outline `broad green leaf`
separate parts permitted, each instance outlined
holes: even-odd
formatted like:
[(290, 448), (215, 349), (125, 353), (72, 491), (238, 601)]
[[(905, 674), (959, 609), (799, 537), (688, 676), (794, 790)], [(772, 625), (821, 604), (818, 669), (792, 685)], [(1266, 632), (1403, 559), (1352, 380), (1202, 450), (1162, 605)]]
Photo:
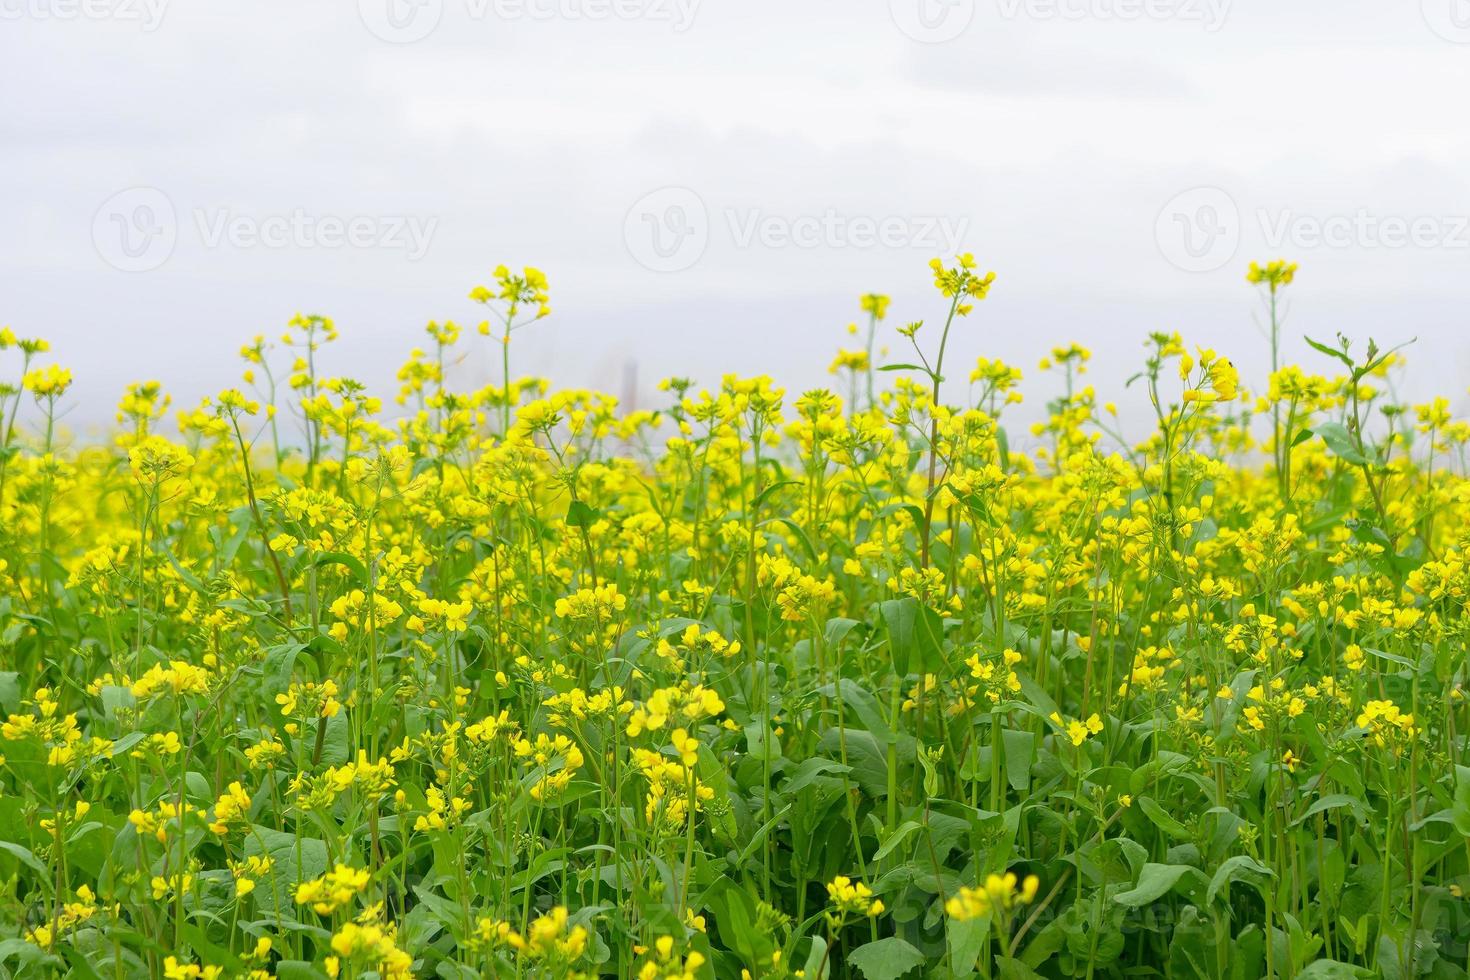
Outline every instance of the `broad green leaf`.
[(872, 733), (885, 746), (892, 739), (893, 734), (878, 702), (872, 693), (851, 680), (844, 678), (835, 685), (830, 685), (821, 692), (841, 703), (841, 723), (846, 726), (860, 725), (864, 729)]
[(757, 514), (762, 505), (783, 489), (787, 487), (800, 485), (801, 481), (791, 480), (782, 480), (766, 486), (758, 493), (752, 502), (750, 510), (752, 514)]
[(787, 779), (781, 785), (781, 791), (788, 795), (800, 793), (806, 790), (819, 780), (834, 780), (851, 771), (851, 768), (824, 757), (810, 757), (787, 772)]
[(1032, 769), (1035, 761), (1038, 742), (1037, 736), (1033, 732), (1005, 729), (1001, 732), (1004, 755), (1004, 767), (1007, 780), (1012, 789), (1018, 792), (1024, 792), (1030, 788)]
[(947, 944), (952, 966), (958, 976), (964, 976), (975, 969), (990, 931), (990, 916), (983, 916), (962, 921), (947, 917)]
[(881, 613), (888, 631), (890, 652), (895, 673), (901, 677), (912, 673), (937, 673), (943, 668), (942, 642), (943, 636), (943, 621), (937, 613), (923, 605), (915, 597), (907, 596), (899, 599), (887, 600), (880, 604)]
[(1210, 882), (1206, 897), (1206, 904), (1212, 904), (1221, 892), (1228, 899), (1230, 884), (1239, 881), (1249, 884), (1264, 895), (1265, 881), (1275, 877), (1274, 872), (1253, 858), (1245, 855), (1238, 855), (1227, 860), (1217, 869)]
[(319, 967), (308, 961), (294, 960), (282, 960), (275, 964), (274, 968), (276, 976), (281, 980), (328, 980), (327, 974)]
[(1365, 819), (1372, 815), (1371, 809), (1358, 798), (1345, 794), (1330, 794), (1320, 798), (1309, 807), (1302, 815), (1293, 822), (1293, 826), (1298, 825), (1319, 813), (1334, 809), (1345, 808), (1351, 809), (1359, 819)]
[(600, 514), (581, 499), (573, 499), (569, 504), (565, 522), (568, 527), (589, 528), (600, 518)]
[(1164, 811), (1162, 807), (1152, 798), (1146, 796), (1142, 796), (1135, 800), (1141, 811), (1161, 830), (1170, 837), (1176, 840), (1185, 840), (1190, 839), (1191, 835), (1187, 827)]
[(1143, 868), (1135, 887), (1114, 896), (1115, 902), (1128, 907), (1139, 907), (1154, 902), (1175, 888), (1183, 879), (1190, 878), (1198, 879), (1198, 884), (1205, 885), (1204, 874), (1197, 869), (1186, 865), (1171, 865), (1148, 863)]
[(880, 863), (900, 845), (909, 835), (922, 828), (922, 824), (917, 821), (906, 821), (888, 836), (873, 856), (872, 862), (876, 864)]
[(15, 857), (27, 866), (45, 878), (49, 877), (50, 871), (36, 856), (32, 851), (18, 844), (12, 842), (0, 841), (0, 851), (4, 851)]
[(1461, 766), (1457, 765), (1452, 808), (1452, 821), (1457, 832), (1463, 836), (1470, 837), (1470, 767)]
[(146, 738), (148, 733), (140, 732), (132, 732), (112, 742), (109, 752), (113, 758), (124, 755)]
[(1003, 956), (997, 957), (998, 975), (1001, 980), (1045, 980), (1021, 960)]
[(251, 833), (244, 838), (244, 853), (246, 857), (269, 856), (273, 862), (271, 872), (261, 878), (253, 895), (259, 904), (283, 913), (292, 907), (295, 888), (299, 883), (320, 877), (327, 870), (328, 854), (325, 842), (318, 839), (303, 838), (299, 840), (295, 835), (254, 824)]
[(1365, 968), (1330, 959), (1319, 959), (1309, 964), (1296, 974), (1297, 980), (1368, 980), (1374, 976), (1373, 972)]
[(14, 671), (0, 671), (0, 708), (9, 713), (14, 713), (19, 710), (21, 699), (21, 693), (18, 682), (18, 673)]
[(1359, 451), (1356, 441), (1342, 423), (1330, 422), (1317, 426), (1313, 431), (1322, 437), (1331, 452), (1339, 458), (1353, 465), (1364, 465), (1370, 461)]
[(851, 775), (870, 796), (882, 797), (887, 795), (887, 750), (872, 733), (860, 730), (832, 728), (823, 733), (819, 746), (820, 750), (830, 758), (841, 760), (845, 749), (846, 764), (851, 767)]
[(359, 559), (345, 552), (328, 552), (317, 556), (313, 563), (315, 567), (320, 568), (330, 565), (338, 565), (347, 571), (356, 584), (365, 588), (368, 583), (368, 573), (366, 568)]
[(924, 963), (926, 958), (919, 950), (898, 937), (890, 937), (868, 943), (853, 950), (848, 958), (851, 965), (861, 972), (865, 980), (896, 980)]

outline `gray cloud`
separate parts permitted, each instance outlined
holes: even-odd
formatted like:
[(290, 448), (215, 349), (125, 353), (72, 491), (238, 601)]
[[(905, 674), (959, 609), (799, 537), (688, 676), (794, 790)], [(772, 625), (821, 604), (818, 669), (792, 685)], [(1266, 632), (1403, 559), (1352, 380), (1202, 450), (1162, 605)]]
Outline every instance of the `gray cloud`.
[[(703, 0), (686, 31), (659, 19), (477, 15), (477, 0), (445, 0), (438, 28), (418, 43), (388, 44), (367, 29), (355, 3), (311, 5), (275, 0), (229, 5), (174, 0), (153, 32), (123, 21), (6, 20), (0, 84), (0, 323), (55, 340), (55, 356), (79, 374), (74, 424), (103, 422), (127, 382), (157, 376), (185, 403), (236, 378), (231, 356), (244, 338), (278, 329), (298, 308), (335, 315), (345, 334), (328, 367), (392, 394), (392, 373), (430, 318), (475, 318), (465, 294), (498, 262), (538, 264), (551, 274), (556, 313), (517, 346), (517, 364), (569, 384), (621, 389), (624, 363), (637, 360), (643, 385), (674, 371), (712, 381), (724, 370), (769, 371), (795, 389), (818, 383), (863, 290), (892, 291), (899, 320), (931, 316), (924, 221), (942, 218), (963, 226), (963, 244), (1002, 276), (959, 344), (961, 356), (1000, 355), (1030, 368), (1050, 344), (1074, 339), (1099, 346), (1095, 383), (1115, 389), (1133, 368), (1144, 332), (1164, 327), (1225, 349), (1252, 375), (1263, 349), (1250, 320), (1257, 301), (1242, 279), (1246, 261), (1281, 252), (1301, 261), (1292, 329), (1421, 341), (1410, 353), (1412, 394), (1464, 394), (1467, 248), (1389, 247), (1356, 238), (1338, 247), (1271, 238), (1368, 211), (1377, 220), (1470, 215), (1470, 133), (1446, 122), (1459, 116), (1466, 48), (1439, 38), (1410, 3), (1236, 0), (1218, 32), (1176, 22), (1000, 17), (998, 0), (978, 0), (971, 28), (946, 44), (920, 44), (898, 29), (887, 0)], [(158, 188), (178, 215), (174, 249), (157, 269), (127, 273), (110, 266), (92, 234), (99, 206), (130, 187)], [(1156, 218), (1173, 197), (1202, 185), (1223, 189), (1241, 217), (1231, 258), (1202, 274), (1177, 269), (1156, 240)], [(631, 207), (664, 186), (691, 189), (708, 217), (700, 260), (680, 272), (651, 272), (624, 238)], [(315, 228), (364, 216), (379, 223), (365, 246), (333, 246), (331, 235), (266, 245), (205, 234), (218, 218), (258, 232), (299, 215)], [(422, 258), (383, 244), (393, 218), (434, 224)], [(864, 229), (895, 219), (900, 233), (887, 244), (865, 244)], [(814, 245), (780, 239), (815, 229)]]

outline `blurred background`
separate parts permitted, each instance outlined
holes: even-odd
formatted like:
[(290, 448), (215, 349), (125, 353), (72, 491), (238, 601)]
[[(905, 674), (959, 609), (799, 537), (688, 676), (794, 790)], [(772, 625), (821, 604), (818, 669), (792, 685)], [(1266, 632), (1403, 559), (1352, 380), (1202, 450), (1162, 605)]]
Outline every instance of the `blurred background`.
[[(160, 379), (180, 407), (239, 380), (235, 350), (256, 333), (278, 334), (295, 311), (333, 316), (344, 336), (325, 358), (327, 373), (356, 377), (390, 400), (394, 373), (431, 319), (479, 322), (467, 293), (500, 262), (548, 273), (554, 315), (515, 336), (514, 371), (609, 391), (654, 408), (658, 378), (677, 373), (713, 386), (722, 372), (769, 373), (791, 390), (833, 383), (825, 371), (869, 290), (894, 297), (884, 340), (902, 361), (900, 324), (943, 315), (926, 262), (966, 250), (999, 276), (990, 297), (956, 335), (952, 356), (966, 373), (978, 355), (1004, 358), (1027, 372), (1025, 413), (1034, 416), (1059, 382), (1034, 370), (1050, 346), (1076, 341), (1095, 350), (1090, 380), (1125, 410), (1142, 392), (1122, 393), (1149, 330), (1175, 330), (1234, 358), (1249, 388), (1264, 384), (1267, 360), (1259, 291), (1244, 281), (1248, 261), (1285, 257), (1302, 265), (1288, 296), (1287, 355), (1332, 375), (1298, 337), (1410, 340), (1404, 399), (1445, 395), (1463, 410), (1470, 376), (1470, 128), (1462, 123), (1470, 76), (1470, 2), (1462, 0), (666, 0), (0, 0), (0, 325), (53, 340), (53, 358), (77, 373), (66, 423), (79, 433), (104, 424), (128, 381)], [(466, 386), (492, 380), (490, 343), (476, 337), (454, 380)]]

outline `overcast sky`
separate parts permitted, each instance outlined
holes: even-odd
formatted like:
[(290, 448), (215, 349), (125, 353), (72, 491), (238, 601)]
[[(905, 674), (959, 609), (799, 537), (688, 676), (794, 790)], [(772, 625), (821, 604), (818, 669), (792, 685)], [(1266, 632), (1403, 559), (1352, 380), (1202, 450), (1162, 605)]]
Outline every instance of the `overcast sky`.
[(1233, 356), (1252, 385), (1264, 381), (1265, 343), (1254, 322), (1259, 298), (1243, 280), (1247, 261), (1284, 255), (1302, 263), (1288, 327), (1295, 334), (1419, 341), (1410, 351), (1409, 395), (1447, 394), (1464, 410), (1470, 373), (1470, 147), (1470, 1), (1456, 0), (626, 0), (0, 0), (0, 324), (53, 339), (55, 358), (77, 372), (76, 427), (105, 419), (126, 382), (157, 377), (182, 405), (236, 380), (239, 343), (304, 311), (333, 315), (344, 335), (325, 366), (391, 396), (394, 371), (430, 319), (476, 320), (467, 292), (498, 263), (539, 265), (550, 276), (555, 314), (516, 339), (516, 368), (620, 393), (626, 364), (636, 361), (644, 400), (658, 377), (678, 372), (712, 384), (723, 371), (769, 372), (794, 390), (819, 384), (864, 291), (892, 293), (896, 322), (940, 315), (925, 266), (932, 255), (969, 249), (999, 280), (955, 344), (961, 362), (985, 353), (1021, 363), (1035, 404), (1051, 391), (1032, 369), (1050, 344), (1076, 340), (1097, 349), (1094, 381), (1113, 388), (1136, 367), (1146, 331), (1169, 328)]

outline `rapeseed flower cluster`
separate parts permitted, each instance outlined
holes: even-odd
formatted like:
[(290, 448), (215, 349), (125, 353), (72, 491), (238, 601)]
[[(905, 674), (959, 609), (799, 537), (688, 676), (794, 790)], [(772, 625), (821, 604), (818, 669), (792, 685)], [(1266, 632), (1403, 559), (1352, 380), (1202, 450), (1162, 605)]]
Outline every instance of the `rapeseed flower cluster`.
[(348, 328), (309, 312), (244, 344), (236, 384), (181, 410), (156, 380), (125, 387), (111, 437), (89, 442), (63, 425), (80, 383), (40, 339), (0, 330), (0, 969), (17, 976), (240, 977), (810, 978), (1178, 975), (1457, 976), (1470, 804), (1465, 733), (1470, 731), (1470, 426), (1451, 397), (1402, 402), (1404, 351), (1312, 337), (1310, 361), (1285, 363), (1278, 312), (1299, 272), (1285, 259), (1251, 266), (1272, 345), (1213, 350), (1168, 329), (1143, 338), (1134, 382), (1111, 392), (1089, 384), (1119, 352), (1046, 341), (1037, 377), (990, 355), (978, 308), (1002, 281), (964, 254), (929, 266), (937, 316), (904, 320), (888, 295), (863, 294), (828, 388), (789, 393), (771, 376), (664, 379), (646, 406), (514, 373), (518, 339), (551, 314), (550, 283), (539, 269), (499, 267), (469, 293), (477, 317), (429, 322), (387, 395), (332, 372)]

